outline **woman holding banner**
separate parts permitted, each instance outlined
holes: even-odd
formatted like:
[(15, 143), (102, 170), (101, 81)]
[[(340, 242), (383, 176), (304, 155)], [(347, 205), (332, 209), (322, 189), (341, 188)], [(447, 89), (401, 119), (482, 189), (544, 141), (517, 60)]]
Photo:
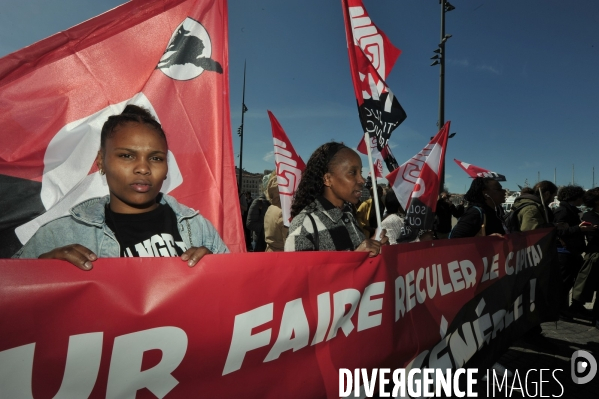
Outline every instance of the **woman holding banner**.
[(285, 246), (285, 251), (367, 251), (371, 257), (379, 254), (381, 245), (387, 244), (388, 240), (383, 231), (381, 240), (366, 239), (356, 220), (350, 204), (357, 204), (361, 196), (365, 181), (362, 175), (362, 163), (357, 153), (341, 143), (331, 142), (321, 146), (312, 154), (303, 173), (293, 200), (291, 211), (292, 220)]
[(477, 177), (473, 181), (470, 188), (463, 198), (469, 203), (469, 207), (451, 231), (448, 238), (452, 239), (457, 238), (494, 235), (504, 235), (506, 232), (503, 222), (502, 211), (501, 205), (505, 200), (506, 191), (502, 187), (500, 183), (492, 178)]
[(205, 254), (230, 252), (210, 222), (195, 211), (179, 203), (172, 197), (159, 193), (168, 171), (167, 158), (168, 148), (165, 134), (161, 126), (146, 109), (133, 105), (127, 105), (121, 114), (110, 116), (102, 127), (99, 150), (96, 161), (100, 174), (105, 175), (109, 191), (108, 196), (89, 199), (71, 208), (70, 213), (42, 226), (20, 251), (14, 257), (27, 258), (62, 259), (84, 270), (91, 270), (93, 261), (101, 257), (161, 257), (178, 256), (192, 268)]

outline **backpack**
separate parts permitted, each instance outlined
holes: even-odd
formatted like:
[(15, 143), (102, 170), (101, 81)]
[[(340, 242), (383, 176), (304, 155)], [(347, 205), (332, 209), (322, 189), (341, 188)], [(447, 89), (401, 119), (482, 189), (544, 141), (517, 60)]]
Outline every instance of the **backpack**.
[[(479, 225), (482, 227), (480, 229), (475, 236), (476, 237), (481, 236), (485, 236), (486, 234), (486, 215), (483, 210), (479, 207), (474, 205), (471, 207), (479, 211), (480, 217), (480, 221)], [(448, 238), (452, 238), (453, 229), (453, 227), (448, 236)], [(458, 217), (458, 223), (459, 221), (460, 217), (459, 219)]]
[(520, 210), (528, 206), (537, 206), (533, 203), (523, 203), (516, 207), (512, 207), (511, 210), (504, 215), (504, 224), (507, 229), (509, 233), (516, 232), (521, 232), (520, 226), (520, 222), (518, 219), (518, 214)]

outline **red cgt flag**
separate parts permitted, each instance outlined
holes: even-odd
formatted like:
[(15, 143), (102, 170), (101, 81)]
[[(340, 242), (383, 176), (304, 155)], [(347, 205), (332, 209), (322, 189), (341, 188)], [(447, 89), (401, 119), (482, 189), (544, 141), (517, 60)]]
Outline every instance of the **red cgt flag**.
[(212, 222), (232, 251), (244, 251), (244, 241), (237, 198), (231, 138), (228, 90), (227, 5), (226, 0), (133, 0), (106, 13), (0, 59), (0, 123), (3, 127), (0, 154), (0, 206), (0, 237), (3, 241), (1, 256), (9, 256), (31, 237), (42, 224), (66, 214), (71, 206), (88, 198), (108, 194), (105, 178), (96, 171), (94, 159), (99, 147), (101, 125), (110, 115), (120, 113), (129, 102), (150, 109), (163, 126), (169, 143), (169, 173), (162, 190), (174, 196), (183, 203), (198, 210)]
[(360, 118), (364, 131), (376, 138), (377, 147), (381, 152), (386, 145), (393, 130), (406, 119), (406, 114), (396, 98), (386, 84), (385, 81), (401, 51), (392, 45), (384, 33), (374, 25), (365, 9), (361, 0), (342, 0), (350, 67), (355, 94), (358, 104)]
[(480, 177), (489, 177), (494, 179), (498, 181), (506, 181), (505, 176), (477, 166), (464, 162), (454, 159), (454, 160), (469, 176), (473, 178)]
[(294, 194), (301, 179), (301, 176), (306, 166), (302, 159), (296, 152), (282, 127), (271, 111), (267, 111), (271, 122), (274, 147), (274, 152), (277, 176), (277, 180), (281, 202), (281, 206), (283, 214), (283, 221), (285, 226), (289, 226), (291, 219), (291, 205)]
[(415, 238), (415, 234), (421, 230), (430, 230), (433, 225), (439, 189), (440, 177), (444, 163), (445, 152), (447, 144), (450, 121), (448, 121), (433, 139), (417, 154), (392, 172), (386, 177), (402, 206), (406, 211), (406, 231), (401, 234), (407, 239)]

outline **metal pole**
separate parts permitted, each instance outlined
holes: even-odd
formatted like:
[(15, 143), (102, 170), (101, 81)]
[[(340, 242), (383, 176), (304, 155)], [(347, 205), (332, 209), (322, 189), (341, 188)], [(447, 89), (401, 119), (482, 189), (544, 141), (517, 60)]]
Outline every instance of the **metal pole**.
[(378, 194), (378, 185), (374, 168), (373, 163), (372, 153), (371, 146), (371, 139), (369, 133), (365, 132), (364, 139), (366, 143), (368, 159), (373, 191), (373, 199), (375, 207), (376, 217), (377, 223), (377, 227), (374, 238), (380, 241), (381, 237), (382, 230), (381, 225), (382, 225)]
[[(441, 22), (440, 43), (439, 47), (441, 52), (440, 63), (440, 76), (439, 99), (439, 110), (438, 125), (439, 131), (444, 125), (444, 85), (445, 63), (446, 56), (445, 49), (445, 4), (445, 0), (440, 0), (441, 8)], [(445, 164), (442, 164), (442, 170), (440, 180), (440, 191), (444, 191), (445, 175)]]
[(241, 193), (242, 187), (242, 176), (243, 170), (242, 166), (243, 150), (243, 139), (244, 123), (245, 103), (244, 98), (245, 100), (245, 87), (246, 67), (246, 63), (244, 60), (244, 76), (243, 83), (242, 106), (241, 126), (240, 133), (240, 151), (239, 174), (239, 193)]

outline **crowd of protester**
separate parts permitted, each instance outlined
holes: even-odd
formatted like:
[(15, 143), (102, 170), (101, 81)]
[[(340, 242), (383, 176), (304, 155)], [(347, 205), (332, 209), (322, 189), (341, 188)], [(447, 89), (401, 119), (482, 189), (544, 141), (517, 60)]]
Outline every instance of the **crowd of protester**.
[[(101, 257), (150, 256), (178, 256), (192, 268), (204, 255), (230, 252), (211, 223), (201, 215), (160, 191), (168, 171), (166, 159), (168, 148), (166, 135), (161, 126), (146, 109), (130, 105), (120, 114), (112, 116), (104, 123), (96, 163), (101, 174), (105, 175), (109, 190), (109, 196), (90, 199), (72, 208), (69, 214), (43, 226), (14, 257), (62, 259), (84, 270), (90, 270), (94, 261)], [(330, 142), (317, 148), (308, 161), (293, 198), (289, 228), (285, 226), (275, 171), (264, 176), (260, 196), (254, 199), (249, 192), (240, 193), (239, 202), (248, 252), (308, 251), (364, 251), (372, 257), (379, 255), (383, 246), (398, 244), (406, 226), (406, 214), (392, 189), (378, 185), (370, 188), (370, 198), (361, 201), (365, 184), (360, 156), (342, 143)], [(462, 201), (454, 202), (450, 193), (445, 190), (439, 194), (434, 221), (430, 230), (423, 231), (416, 240), (453, 239), (480, 236), (498, 236), (550, 227), (557, 230), (556, 248), (559, 267), (559, 312), (562, 319), (586, 318), (596, 323), (599, 318), (597, 301), (591, 312), (584, 306), (591, 301), (599, 286), (599, 231), (599, 187), (587, 191), (577, 186), (557, 187), (549, 181), (541, 181), (531, 188), (524, 188), (507, 215), (502, 207), (506, 199), (506, 190), (494, 178), (475, 178)], [(543, 331), (537, 325), (524, 338), (539, 339)], [(152, 250), (154, 241), (161, 242), (164, 248), (157, 252)]]

